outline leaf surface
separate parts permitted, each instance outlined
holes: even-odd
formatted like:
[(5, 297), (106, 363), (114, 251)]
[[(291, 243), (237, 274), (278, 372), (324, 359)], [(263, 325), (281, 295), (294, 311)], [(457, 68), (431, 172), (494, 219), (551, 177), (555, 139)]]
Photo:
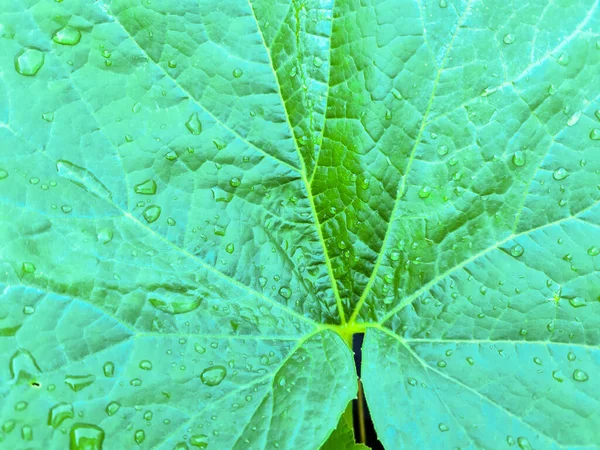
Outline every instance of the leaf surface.
[(600, 8), (597, 0), (510, 3), (493, 0), (305, 0), (152, 1), (110, 0), (0, 0), (0, 322), (0, 446), (14, 449), (45, 448), (268, 449), (359, 448), (341, 416), (357, 391), (356, 369), (347, 343), (353, 333), (366, 331), (361, 372), (365, 394), (379, 439), (388, 448), (597, 448), (600, 441), (599, 347), (600, 163)]

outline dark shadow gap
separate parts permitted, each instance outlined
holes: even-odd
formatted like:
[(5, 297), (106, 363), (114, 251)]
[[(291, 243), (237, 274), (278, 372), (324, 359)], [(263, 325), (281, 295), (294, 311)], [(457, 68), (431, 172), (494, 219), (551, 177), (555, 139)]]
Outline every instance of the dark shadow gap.
[(356, 365), (359, 387), (358, 398), (353, 401), (353, 422), (356, 442), (365, 444), (374, 450), (384, 450), (383, 446), (377, 437), (368, 408), (360, 379), (361, 375), (362, 347), (364, 337), (364, 333), (358, 333), (353, 335), (352, 342), (352, 346), (354, 353), (355, 367)]

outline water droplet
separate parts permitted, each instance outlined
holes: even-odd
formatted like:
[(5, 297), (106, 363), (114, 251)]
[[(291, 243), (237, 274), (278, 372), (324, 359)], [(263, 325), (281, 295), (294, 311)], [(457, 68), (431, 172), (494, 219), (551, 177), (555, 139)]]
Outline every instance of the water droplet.
[(178, 157), (177, 153), (174, 151), (169, 151), (169, 152), (165, 154), (165, 159), (170, 160), (168, 161), (173, 161), (177, 159)]
[(595, 140), (600, 140), (600, 129), (592, 129), (592, 130), (589, 135), (590, 139)]
[(161, 208), (159, 206), (155, 205), (150, 205), (144, 210), (143, 215), (143, 216), (147, 223), (152, 223), (156, 221), (160, 216), (161, 212)]
[(394, 97), (398, 100), (402, 100), (402, 95), (396, 88), (392, 88), (391, 92)]
[(28, 403), (24, 401), (20, 401), (16, 403), (14, 408), (16, 412), (17, 411), (22, 411), (26, 409), (28, 405)]
[(592, 256), (596, 256), (600, 254), (600, 248), (599, 248), (595, 246), (591, 246), (587, 251), (588, 255)]
[(33, 431), (30, 425), (23, 425), (21, 429), (21, 434), (22, 440), (27, 441), (31, 441), (33, 438)]
[(232, 71), (234, 78), (240, 78), (243, 74), (243, 73), (242, 69), (238, 68), (237, 68)]
[(199, 306), (202, 301), (202, 297), (196, 296), (189, 296), (185, 297), (181, 296), (167, 296), (165, 299), (156, 297), (157, 298), (150, 298), (149, 301), (152, 306), (160, 311), (170, 314), (176, 315), (177, 314), (182, 314), (193, 311)]
[(543, 364), (541, 359), (538, 357), (534, 357), (533, 360), (533, 362), (537, 365), (541, 366)]
[(584, 370), (576, 369), (573, 373), (573, 379), (576, 381), (580, 382), (584, 382), (588, 380), (590, 378), (589, 377), (586, 372), (582, 371)]
[(153, 195), (156, 193), (157, 187), (156, 183), (153, 179), (149, 179), (137, 185), (134, 188), (135, 193), (139, 194), (148, 195)]
[(58, 175), (67, 179), (76, 185), (82, 188), (91, 194), (102, 199), (112, 199), (112, 194), (100, 180), (87, 170), (68, 161), (64, 160), (58, 160), (56, 166)]
[(65, 378), (65, 383), (70, 387), (72, 391), (77, 392), (82, 390), (90, 385), (94, 382), (96, 377), (91, 374), (86, 375), (67, 375)]
[(31, 315), (35, 312), (35, 308), (34, 306), (26, 305), (23, 309), (23, 313), (26, 315)]
[(41, 117), (42, 117), (43, 120), (50, 123), (54, 121), (54, 113), (52, 112), (46, 112), (48, 113), (43, 113)]
[(14, 65), (17, 72), (22, 75), (27, 76), (35, 76), (44, 64), (45, 56), (42, 51), (32, 48), (24, 48), (15, 56)]
[(509, 33), (504, 35), (503, 40), (504, 44), (509, 45), (513, 44), (515, 41), (515, 36), (512, 34)]
[(102, 243), (103, 244), (109, 243), (113, 238), (113, 232), (112, 230), (107, 228), (103, 228), (103, 229), (98, 230), (97, 237), (98, 242)]
[(553, 177), (555, 180), (559, 180), (559, 181), (564, 179), (568, 176), (568, 172), (563, 168), (557, 168), (553, 173)]
[(227, 144), (226, 142), (219, 138), (216, 138), (212, 140), (212, 141), (215, 146), (217, 150), (223, 150), (225, 147), (226, 149)]
[(573, 352), (569, 352), (567, 356), (568, 361), (570, 361), (571, 362), (576, 360), (576, 356)]
[(170, 217), (168, 218), (167, 219), (167, 224), (170, 226), (175, 226), (176, 224), (176, 223), (175, 219), (174, 219)]
[(233, 187), (237, 187), (240, 186), (241, 182), (240, 178), (236, 177), (234, 177), (230, 180), (229, 184)]
[(144, 414), (144, 420), (149, 421), (151, 421), (153, 417), (153, 415), (152, 411), (146, 411)]
[(23, 262), (22, 264), (22, 268), (23, 272), (28, 273), (33, 273), (36, 271), (36, 267), (33, 263), (29, 262)]
[(582, 297), (574, 297), (569, 299), (569, 302), (572, 307), (577, 308), (583, 307), (587, 305), (587, 304), (586, 300)]
[(431, 190), (432, 189), (427, 186), (423, 186), (419, 191), (418, 194), (420, 198), (424, 199), (430, 196)]
[(139, 364), (139, 368), (143, 370), (147, 370), (148, 371), (152, 369), (152, 363), (148, 360), (142, 360)]
[(206, 348), (199, 344), (195, 344), (194, 346), (194, 350), (198, 353), (200, 354), (204, 354), (206, 352)]
[(552, 372), (552, 377), (557, 381), (561, 383), (563, 382), (565, 378), (561, 371), (560, 370), (556, 370)]
[(134, 387), (138, 387), (142, 385), (142, 380), (138, 378), (133, 378), (135, 379), (130, 380), (130, 385)]
[(234, 252), (235, 248), (234, 244), (232, 243), (228, 243), (230, 244), (227, 244), (225, 249), (227, 253), (232, 254)]
[(176, 68), (177, 66), (177, 62), (173, 60), (169, 60), (167, 63), (168, 67), (171, 68)]
[(440, 156), (444, 156), (448, 154), (449, 150), (448, 146), (444, 145), (440, 145), (437, 149), (437, 154)]
[(226, 368), (220, 365), (215, 365), (217, 366), (210, 367), (206, 369), (202, 372), (200, 376), (202, 383), (208, 386), (216, 386), (220, 384), (224, 379), (227, 373)]
[(517, 167), (521, 167), (525, 164), (526, 160), (525, 155), (522, 151), (518, 151), (513, 154), (512, 159), (512, 163)]
[(472, 357), (467, 357), (466, 360), (467, 361), (469, 365), (473, 366), (475, 362), (474, 358)]
[(11, 432), (14, 428), (16, 424), (17, 423), (13, 420), (7, 420), (7, 421), (3, 423), (1, 428), (3, 432), (7, 434)]
[(449, 427), (443, 423), (439, 423), (438, 425), (438, 429), (442, 432), (446, 432), (449, 431)]
[(114, 376), (114, 371), (115, 367), (113, 362), (106, 362), (103, 366), (103, 372), (105, 376), (106, 377), (110, 378)]
[(439, 0), (439, 4), (438, 2), (440, 8), (447, 8), (448, 4), (446, 0)]
[(582, 113), (581, 111), (578, 111), (569, 118), (567, 122), (567, 125), (571, 127), (572, 126), (573, 126), (578, 122), (581, 117)]
[(63, 28), (55, 32), (53, 37), (53, 41), (59, 44), (71, 46), (75, 45), (80, 42), (81, 37), (81, 33), (78, 29), (68, 25)]
[(441, 368), (445, 368), (447, 365), (447, 364), (444, 360), (440, 360), (437, 362), (437, 366)]
[(141, 430), (136, 430), (134, 434), (134, 440), (138, 445), (144, 442), (145, 438), (145, 434), (144, 430), (143, 430), (139, 429)]
[(398, 261), (400, 258), (400, 252), (396, 250), (394, 250), (390, 252), (390, 260), (394, 261)]
[(188, 120), (185, 124), (186, 127), (192, 135), (197, 135), (201, 134), (202, 130), (202, 124), (200, 121), (198, 113), (197, 114), (196, 112), (191, 114)]
[(510, 254), (514, 257), (519, 257), (523, 255), (524, 253), (524, 249), (520, 244), (516, 244), (510, 248)]
[(207, 448), (208, 444), (207, 439), (209, 437), (203, 434), (198, 434), (200, 435), (192, 435), (190, 438), (190, 445), (191, 445), (198, 448), (203, 449)]
[(292, 293), (291, 289), (288, 287), (284, 286), (279, 289), (279, 295), (280, 295), (286, 299), (288, 299), (291, 297)]
[(61, 209), (64, 213), (68, 213), (72, 212), (72, 207), (69, 205), (63, 205), (62, 204)]
[(70, 450), (102, 450), (102, 447), (105, 435), (104, 431), (98, 426), (90, 424), (77, 423), (72, 426), (70, 433)]
[(121, 406), (118, 402), (113, 402), (115, 401), (111, 402), (106, 406), (105, 411), (108, 416), (112, 416), (118, 412)]
[(531, 444), (529, 442), (525, 437), (518, 437), (517, 439), (517, 443), (519, 447), (523, 450), (532, 450)]

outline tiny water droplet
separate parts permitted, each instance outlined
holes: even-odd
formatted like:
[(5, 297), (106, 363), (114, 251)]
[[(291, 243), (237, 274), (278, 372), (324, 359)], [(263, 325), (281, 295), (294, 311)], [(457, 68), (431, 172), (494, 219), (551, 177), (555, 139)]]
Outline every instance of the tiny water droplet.
[(169, 60), (167, 64), (169, 68), (176, 68), (177, 66), (177, 62), (173, 60)]
[(552, 377), (557, 381), (561, 383), (563, 382), (565, 378), (561, 371), (560, 370), (556, 370), (552, 372)]
[(198, 448), (203, 449), (207, 448), (208, 444), (207, 440), (209, 436), (202, 434), (198, 434), (200, 435), (192, 435), (190, 438), (190, 445), (191, 445)]
[(543, 364), (541, 359), (538, 357), (534, 357), (533, 360), (533, 362), (537, 365), (541, 366)]
[(559, 181), (564, 179), (568, 176), (568, 172), (563, 168), (562, 167), (557, 169), (553, 172), (553, 177), (555, 180), (559, 180)]
[(170, 217), (168, 218), (167, 219), (167, 224), (170, 226), (175, 226), (176, 224), (176, 223), (175, 219), (174, 219)]
[(148, 371), (152, 369), (152, 363), (148, 360), (142, 360), (141, 362), (140, 360), (139, 367), (140, 369)]
[(513, 154), (512, 159), (512, 163), (517, 167), (522, 167), (525, 163), (526, 160), (525, 155), (522, 151), (518, 151)]
[(234, 252), (235, 248), (234, 244), (232, 243), (228, 243), (225, 249), (227, 253), (232, 254)]
[(41, 117), (42, 117), (43, 120), (50, 123), (54, 121), (54, 113), (52, 112), (46, 112), (48, 113), (43, 113)]
[(27, 76), (35, 76), (44, 64), (45, 59), (45, 55), (42, 51), (32, 48), (24, 48), (15, 56), (14, 65), (17, 72), (22, 75)]
[(427, 187), (429, 186), (424, 186), (419, 190), (418, 194), (420, 198), (424, 199), (429, 197), (431, 192), (431, 188)]
[(532, 450), (531, 444), (529, 442), (525, 437), (518, 437), (517, 439), (517, 443), (519, 447), (523, 450)]
[(567, 356), (568, 361), (572, 362), (576, 360), (576, 356), (573, 352), (569, 352)]
[(516, 244), (510, 248), (510, 254), (514, 257), (519, 257), (523, 255), (524, 253), (524, 249), (520, 244)]
[(156, 221), (160, 216), (161, 212), (161, 208), (159, 206), (155, 205), (150, 205), (144, 210), (143, 215), (143, 216), (147, 223), (152, 223)]
[(279, 295), (280, 295), (286, 299), (288, 299), (291, 297), (292, 293), (291, 289), (288, 287), (284, 286), (279, 289)]
[(70, 428), (70, 450), (102, 450), (103, 440), (104, 442), (105, 432), (100, 427), (91, 424), (77, 423)]
[(239, 68), (235, 68), (232, 73), (235, 78), (240, 78), (243, 74), (243, 70)]
[(444, 156), (448, 154), (449, 150), (448, 146), (444, 145), (440, 145), (437, 149), (437, 154), (440, 156)]
[(81, 37), (81, 33), (78, 29), (68, 25), (63, 28), (57, 31), (56, 32), (53, 37), (53, 41), (59, 44), (64, 45), (73, 46), (80, 42)]
[(190, 133), (194, 135), (198, 135), (201, 134), (202, 130), (202, 124), (199, 118), (199, 114), (195, 112), (190, 115), (188, 120), (185, 124), (186, 127)]
[(26, 273), (33, 273), (36, 271), (36, 267), (33, 263), (29, 262), (23, 262), (22, 265), (22, 270)]
[(503, 40), (504, 44), (509, 45), (513, 44), (515, 41), (515, 36), (512, 34), (509, 33), (504, 35)]
[(467, 361), (469, 365), (473, 366), (475, 362), (474, 358), (472, 357), (467, 357), (466, 360)]
[(113, 238), (113, 232), (111, 229), (107, 228), (103, 228), (97, 231), (97, 239), (99, 243), (105, 244), (109, 243)]
[(445, 9), (443, 8), (447, 8), (448, 5), (447, 0), (439, 0), (439, 4), (438, 2), (440, 8)]
[(574, 297), (569, 299), (569, 302), (572, 307), (577, 308), (583, 307), (587, 305), (587, 304), (586, 300), (582, 297)]
[(114, 363), (109, 361), (110, 362), (106, 362), (103, 366), (103, 372), (105, 376), (106, 377), (110, 378), (114, 376), (114, 370), (115, 368)]
[(202, 383), (208, 386), (217, 386), (223, 381), (226, 376), (227, 372), (224, 366), (218, 365), (206, 369), (202, 372), (200, 376)]
[(595, 140), (600, 140), (600, 129), (592, 129), (592, 130), (589, 135), (590, 139)]
[(449, 427), (443, 423), (439, 423), (438, 425), (438, 429), (442, 432), (446, 432), (449, 431)]
[(153, 179), (149, 179), (139, 184), (135, 185), (134, 190), (137, 194), (149, 195), (153, 195), (156, 193), (157, 187), (156, 183)]
[(573, 373), (573, 379), (576, 381), (580, 382), (584, 382), (588, 380), (590, 378), (589, 377), (586, 372), (582, 371), (584, 370), (576, 369)]
[(230, 186), (235, 187), (239, 187), (241, 183), (241, 182), (240, 178), (236, 177), (234, 177), (229, 181)]

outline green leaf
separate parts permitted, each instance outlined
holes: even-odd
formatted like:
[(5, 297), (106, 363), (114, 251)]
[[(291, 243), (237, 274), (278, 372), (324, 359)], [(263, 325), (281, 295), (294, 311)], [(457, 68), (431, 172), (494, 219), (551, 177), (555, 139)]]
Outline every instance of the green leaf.
[(494, 0), (228, 0), (224, 2), (188, 0), (0, 0), (0, 447), (75, 449), (306, 449), (355, 447), (351, 431), (340, 418), (358, 389), (350, 342), (353, 333), (366, 332), (361, 379), (378, 438), (386, 448), (599, 448), (600, 436), (600, 296), (600, 157), (600, 8), (598, 0), (511, 3)]

